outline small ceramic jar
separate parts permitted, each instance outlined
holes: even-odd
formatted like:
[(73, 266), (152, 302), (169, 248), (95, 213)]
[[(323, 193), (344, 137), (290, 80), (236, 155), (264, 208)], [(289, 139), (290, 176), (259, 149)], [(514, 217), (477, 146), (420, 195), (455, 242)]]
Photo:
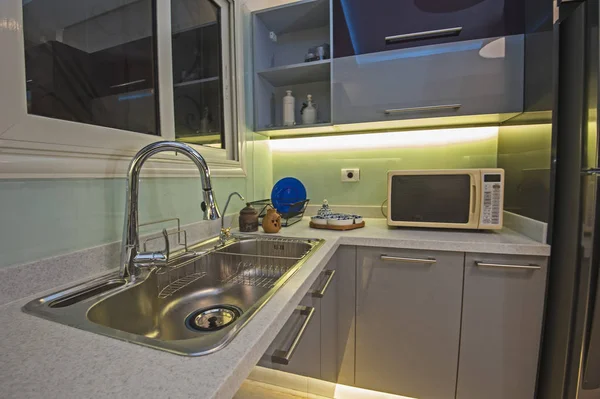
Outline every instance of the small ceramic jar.
[(265, 233), (276, 233), (280, 231), (281, 227), (281, 215), (274, 209), (272, 208), (267, 210), (267, 214), (263, 218), (262, 225)]
[(258, 231), (259, 221), (258, 223), (259, 215), (256, 209), (249, 203), (247, 203), (245, 208), (240, 211), (239, 220), (239, 228), (240, 232), (254, 232)]

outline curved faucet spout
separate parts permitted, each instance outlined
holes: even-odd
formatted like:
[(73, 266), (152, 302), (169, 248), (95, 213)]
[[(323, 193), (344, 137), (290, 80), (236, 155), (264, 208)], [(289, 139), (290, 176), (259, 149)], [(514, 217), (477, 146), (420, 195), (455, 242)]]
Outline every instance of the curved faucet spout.
[(135, 277), (134, 258), (140, 253), (139, 238), (139, 208), (138, 204), (139, 196), (139, 179), (141, 168), (150, 157), (161, 152), (172, 151), (185, 155), (194, 162), (200, 172), (203, 195), (202, 209), (204, 213), (204, 219), (215, 220), (221, 217), (213, 191), (211, 183), (210, 170), (205, 160), (200, 153), (193, 148), (183, 143), (168, 141), (161, 141), (149, 145), (140, 150), (132, 160), (129, 166), (126, 185), (126, 204), (122, 246), (120, 271), (121, 277)]

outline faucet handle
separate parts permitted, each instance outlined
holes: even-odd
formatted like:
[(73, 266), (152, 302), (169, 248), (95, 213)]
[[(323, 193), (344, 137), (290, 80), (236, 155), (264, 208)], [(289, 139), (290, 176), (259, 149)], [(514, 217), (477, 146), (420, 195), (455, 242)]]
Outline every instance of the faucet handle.
[(139, 253), (134, 257), (133, 262), (136, 267), (149, 267), (156, 266), (163, 267), (168, 264), (170, 251), (169, 234), (164, 227), (162, 231), (162, 236), (164, 240), (165, 244), (165, 249), (162, 251), (147, 252), (143, 252)]

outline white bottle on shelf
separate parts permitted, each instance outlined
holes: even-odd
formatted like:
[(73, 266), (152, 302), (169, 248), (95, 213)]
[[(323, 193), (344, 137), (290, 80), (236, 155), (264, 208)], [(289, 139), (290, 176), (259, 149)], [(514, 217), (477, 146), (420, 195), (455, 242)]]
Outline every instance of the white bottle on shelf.
[(292, 91), (287, 89), (286, 94), (283, 98), (283, 126), (295, 126), (295, 99), (292, 95)]
[(312, 100), (312, 95), (308, 94), (307, 101), (304, 105), (302, 111), (302, 124), (305, 125), (311, 124), (315, 124), (317, 119), (317, 111)]

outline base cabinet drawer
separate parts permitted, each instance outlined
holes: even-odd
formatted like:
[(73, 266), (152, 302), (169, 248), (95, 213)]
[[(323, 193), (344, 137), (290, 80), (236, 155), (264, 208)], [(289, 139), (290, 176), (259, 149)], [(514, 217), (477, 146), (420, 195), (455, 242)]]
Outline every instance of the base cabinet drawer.
[(356, 360), (355, 385), (362, 388), (422, 399), (442, 399), (453, 398), (455, 393), (459, 346), (464, 257), (462, 253), (404, 250), (377, 248), (358, 248), (357, 259)]
[(320, 301), (308, 294), (292, 314), (280, 332), (271, 344), (257, 365), (269, 368), (314, 378), (321, 378), (320, 354), (321, 346)]
[(467, 254), (465, 263), (464, 301), (457, 392), (456, 399), (529, 399), (534, 398), (543, 314), (547, 267), (547, 258), (481, 254)]
[[(263, 356), (258, 364), (260, 366), (318, 379), (326, 379), (332, 381), (338, 373), (338, 368), (335, 349), (337, 328), (335, 317), (337, 302), (335, 298), (337, 288), (336, 263), (337, 257), (335, 254), (319, 276)], [(323, 309), (326, 313), (327, 319), (323, 318)]]
[(356, 246), (341, 246), (327, 266), (325, 273), (336, 271), (321, 302), (321, 380), (352, 386), (354, 382), (355, 363), (354, 359), (355, 347), (355, 311), (356, 297), (355, 293), (356, 279)]
[(523, 111), (524, 35), (518, 35), (491, 39), (484, 39), (398, 50), (333, 59), (332, 108), (334, 124), (388, 121), (427, 118), (478, 115), (515, 114)]

